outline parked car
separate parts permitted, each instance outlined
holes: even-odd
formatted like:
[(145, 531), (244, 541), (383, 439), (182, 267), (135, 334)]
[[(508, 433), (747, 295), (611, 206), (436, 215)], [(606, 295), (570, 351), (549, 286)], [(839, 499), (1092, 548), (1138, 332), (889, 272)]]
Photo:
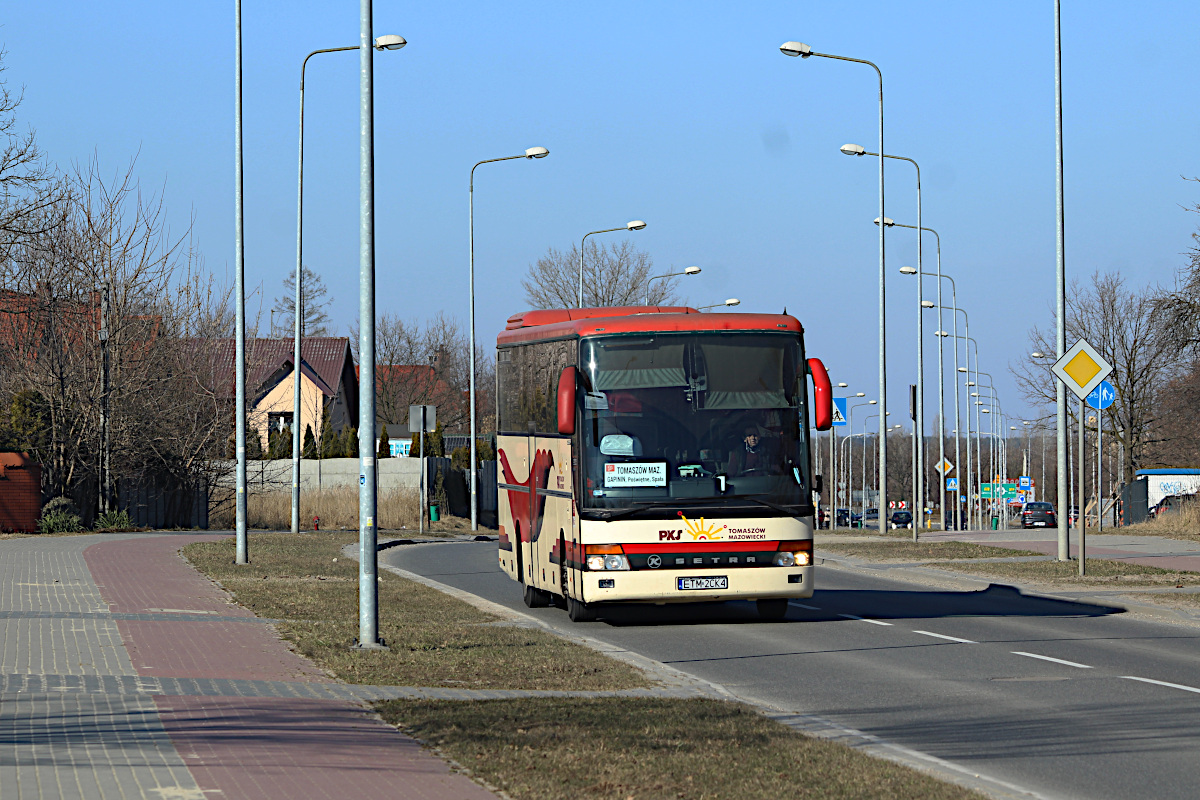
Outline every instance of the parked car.
[(904, 528), (911, 528), (913, 524), (913, 517), (912, 513), (906, 510), (899, 510), (892, 512), (889, 521), (891, 529)]
[(1026, 529), (1034, 527), (1057, 527), (1057, 520), (1053, 503), (1033, 501), (1025, 504), (1021, 512), (1022, 527)]
[(845, 508), (839, 508), (836, 512), (836, 527), (849, 527), (853, 516), (850, 510)]
[(1149, 512), (1150, 518), (1154, 519), (1165, 513), (1174, 513), (1179, 511), (1181, 507), (1187, 503), (1195, 500), (1196, 496), (1192, 494), (1184, 495), (1168, 495), (1161, 499)]

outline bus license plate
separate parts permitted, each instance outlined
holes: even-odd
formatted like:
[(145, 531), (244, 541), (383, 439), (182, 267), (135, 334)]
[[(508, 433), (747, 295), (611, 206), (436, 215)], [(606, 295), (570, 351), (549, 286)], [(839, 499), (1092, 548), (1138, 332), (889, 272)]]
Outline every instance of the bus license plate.
[(728, 588), (728, 578), (725, 576), (717, 576), (713, 577), (679, 577), (677, 580), (677, 590), (712, 590), (717, 589), (724, 590)]

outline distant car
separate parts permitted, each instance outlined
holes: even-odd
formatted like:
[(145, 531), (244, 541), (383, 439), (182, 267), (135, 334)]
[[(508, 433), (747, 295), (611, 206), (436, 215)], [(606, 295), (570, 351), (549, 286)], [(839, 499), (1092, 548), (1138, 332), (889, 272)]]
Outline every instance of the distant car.
[(839, 508), (836, 512), (836, 527), (849, 527), (851, 523), (852, 515), (849, 509)]
[(1178, 512), (1183, 505), (1195, 500), (1197, 496), (1190, 494), (1185, 495), (1169, 495), (1164, 497), (1150, 510), (1149, 515), (1152, 518), (1158, 518), (1161, 514)]
[(1053, 504), (1046, 502), (1035, 502), (1026, 503), (1021, 513), (1022, 527), (1026, 529), (1034, 527), (1057, 527), (1057, 519)]
[(1079, 518), (1079, 506), (1071, 506), (1069, 510), (1068, 521), (1069, 526), (1075, 526)]
[(903, 528), (911, 528), (913, 523), (913, 517), (912, 513), (906, 510), (898, 510), (893, 512), (890, 516), (889, 522), (892, 529)]

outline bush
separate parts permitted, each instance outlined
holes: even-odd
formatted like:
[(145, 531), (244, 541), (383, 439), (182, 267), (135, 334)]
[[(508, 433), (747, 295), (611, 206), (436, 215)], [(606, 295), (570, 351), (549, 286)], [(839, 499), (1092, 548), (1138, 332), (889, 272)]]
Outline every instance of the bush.
[[(470, 460), (469, 444), (453, 450), (451, 454), (451, 467), (457, 470), (467, 470)], [(482, 462), (495, 460), (495, 453), (489, 440), (479, 440), (476, 444), (476, 466), (478, 467)]]
[(60, 496), (52, 499), (43, 507), (41, 516), (38, 523), (38, 532), (45, 534), (76, 532), (84, 530), (78, 510), (70, 499)]
[(133, 525), (127, 511), (111, 511), (111, 510), (99, 516), (96, 521), (94, 527), (96, 531), (107, 530), (127, 530), (132, 529)]

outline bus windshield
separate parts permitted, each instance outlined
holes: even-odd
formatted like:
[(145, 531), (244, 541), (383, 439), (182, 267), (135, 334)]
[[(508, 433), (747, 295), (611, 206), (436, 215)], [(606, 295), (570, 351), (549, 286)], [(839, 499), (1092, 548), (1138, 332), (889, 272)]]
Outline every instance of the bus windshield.
[(754, 506), (759, 513), (767, 503), (801, 515), (810, 504), (810, 468), (805, 401), (806, 378), (801, 339), (796, 333), (743, 332), (634, 334), (584, 338), (580, 355), (582, 422), (582, 510), (660, 508), (667, 514), (694, 506)]

